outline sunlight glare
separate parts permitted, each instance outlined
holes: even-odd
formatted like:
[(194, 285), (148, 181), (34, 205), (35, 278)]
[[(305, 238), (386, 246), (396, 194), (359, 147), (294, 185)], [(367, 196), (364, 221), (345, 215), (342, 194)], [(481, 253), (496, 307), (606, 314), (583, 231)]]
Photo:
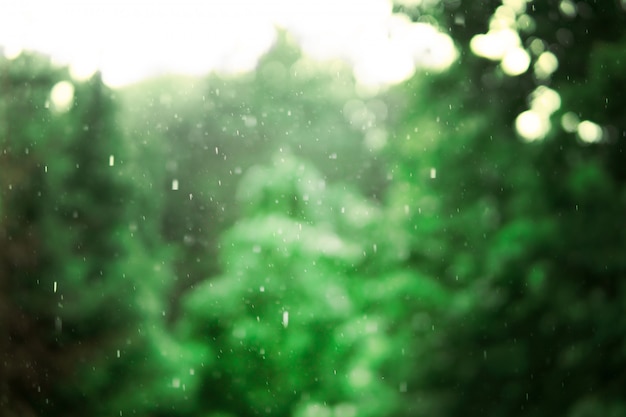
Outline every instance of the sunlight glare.
[(86, 62), (75, 61), (77, 62), (72, 63), (69, 68), (71, 77), (77, 81), (83, 81), (87, 80), (93, 76), (97, 71), (97, 66)]
[(67, 112), (71, 107), (73, 102), (75, 90), (73, 84), (67, 81), (60, 81), (53, 86), (50, 93), (50, 100), (52, 105), (52, 109), (56, 112), (61, 113)]
[(0, 45), (5, 45), (4, 56), (14, 56), (21, 48), (37, 50), (51, 55), (56, 62), (71, 64), (73, 79), (78, 80), (88, 79), (98, 67), (106, 84), (116, 87), (135, 82), (143, 78), (173, 72), (200, 76), (214, 70), (226, 73), (239, 73), (253, 70), (260, 56), (269, 50), (276, 41), (278, 28), (285, 29), (298, 41), (306, 55), (320, 60), (341, 59), (352, 65), (361, 84), (373, 85), (398, 83), (408, 78), (419, 68), (443, 71), (457, 58), (457, 51), (450, 37), (425, 23), (415, 23), (393, 12), (391, 0), (313, 0), (257, 2), (250, 0), (200, 2), (193, 0), (162, 0), (158, 1), (134, 0), (112, 4), (103, 0), (94, 0), (90, 2), (27, 0), (6, 8), (0, 17)]
[(526, 141), (531, 142), (541, 139), (547, 134), (550, 128), (550, 122), (546, 116), (533, 110), (528, 110), (518, 115), (515, 122), (515, 127), (519, 135)]
[(502, 5), (497, 8), (490, 22), (490, 29), (494, 31), (504, 29), (511, 28), (515, 26), (516, 18), (516, 11), (514, 8), (507, 5)]
[(520, 75), (525, 72), (528, 68), (530, 64), (530, 56), (523, 48), (517, 47), (511, 49), (507, 51), (503, 58), (501, 62), (501, 67), (505, 74), (511, 76), (515, 76)]
[(560, 108), (561, 104), (561, 100), (560, 96), (556, 91), (545, 86), (538, 86), (531, 94), (531, 108), (535, 111), (549, 116)]
[(536, 141), (544, 138), (551, 129), (550, 116), (560, 108), (561, 104), (561, 100), (560, 96), (556, 91), (545, 86), (538, 86), (530, 95), (530, 110), (524, 112), (518, 115), (515, 122), (516, 132), (525, 140), (529, 142)]
[(597, 124), (587, 120), (586, 120), (579, 123), (577, 129), (577, 133), (579, 137), (583, 142), (588, 143), (596, 143), (602, 140), (603, 135), (603, 131), (601, 127)]
[(476, 55), (494, 61), (500, 61), (500, 66), (503, 72), (512, 77), (520, 75), (526, 72), (531, 62), (530, 54), (522, 45), (518, 30), (528, 30), (532, 25), (532, 21), (525, 13), (527, 0), (503, 0), (503, 5), (498, 7), (491, 18), (488, 32), (484, 34), (477, 34), (470, 40), (470, 49)]
[(510, 8), (517, 14), (521, 14), (525, 12), (526, 10), (526, 6), (528, 2), (528, 0), (502, 0), (503, 5), (504, 5)]
[(14, 46), (7, 46), (3, 48), (2, 49), (2, 55), (9, 60), (13, 60), (19, 56), (22, 52), (22, 48)]
[(521, 43), (518, 33), (514, 30), (508, 28), (495, 31), (491, 31), (486, 34), (480, 34), (473, 37), (470, 43), (470, 48), (475, 55), (495, 61), (500, 60), (504, 57), (509, 50), (520, 47)]
[(544, 80), (550, 77), (558, 68), (558, 60), (552, 52), (547, 51), (541, 53), (537, 59), (534, 65), (534, 70), (535, 74), (538, 79)]

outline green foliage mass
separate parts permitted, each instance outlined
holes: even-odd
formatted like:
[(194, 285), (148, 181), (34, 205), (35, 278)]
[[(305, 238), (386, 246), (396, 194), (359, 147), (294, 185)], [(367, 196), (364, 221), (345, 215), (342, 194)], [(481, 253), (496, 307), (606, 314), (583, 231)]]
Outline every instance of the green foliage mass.
[(216, 360), (196, 374), (201, 380), (200, 397), (206, 400), (206, 410), (220, 410), (231, 415), (256, 415), (260, 413), (279, 416), (296, 415), (300, 416), (337, 414), (367, 416), (385, 414), (394, 411), (400, 383), (397, 373), (389, 373), (389, 368), (397, 367), (406, 335), (393, 324), (387, 308), (402, 309), (399, 305), (379, 306), (407, 283), (408, 278), (399, 273), (393, 274), (394, 286), (379, 289), (380, 275), (369, 272), (364, 266), (383, 233), (379, 228), (382, 213), (380, 208), (341, 185), (326, 184), (321, 174), (289, 153), (278, 153), (271, 166), (252, 170), (243, 178), (239, 191), (240, 204), (250, 213), (242, 218), (224, 236), (221, 255), (224, 273), (194, 289), (186, 299), (184, 319), (180, 324), (182, 337), (213, 346)]
[(282, 34), (277, 43), (261, 60), (256, 71), (236, 77), (212, 73), (204, 78), (161, 77), (132, 86), (120, 92), (125, 107), (122, 122), (128, 136), (138, 138), (133, 145), (139, 166), (134, 168), (133, 178), (142, 184), (150, 207), (158, 207), (162, 234), (173, 248), (183, 248), (175, 256), (177, 281), (175, 293), (182, 293), (191, 285), (220, 272), (217, 261), (220, 236), (243, 213), (235, 197), (241, 177), (255, 165), (271, 163), (272, 155), (282, 149), (312, 162), (327, 181), (346, 180), (368, 196), (381, 197), (385, 184), (383, 163), (378, 154), (364, 139), (365, 133), (373, 128), (375, 134), (384, 135), (385, 105), (377, 98), (359, 99), (353, 78), (347, 66), (337, 61), (324, 66), (303, 56), (287, 34)]
[[(337, 62), (317, 63), (302, 55), (286, 33), (253, 72), (236, 76), (161, 77), (113, 92), (96, 75), (81, 83), (40, 55), (25, 53), (14, 59), (0, 58), (0, 332), (0, 414), (8, 416), (279, 417), (521, 416), (616, 417), (626, 414), (624, 367), (626, 276), (626, 166), (623, 162), (626, 56), (624, 2), (408, 1), (394, 10), (415, 21), (435, 23), (454, 38), (459, 60), (441, 74), (416, 73), (412, 79), (374, 98), (360, 91), (346, 65)], [(513, 77), (498, 62), (480, 57), (471, 50), (473, 37), (505, 24), (520, 35), (520, 47), (529, 53), (529, 69)], [(518, 115), (538, 105), (553, 106), (545, 116), (546, 134), (531, 140), (515, 128)], [(559, 62), (552, 72), (542, 70), (541, 57)], [(55, 91), (70, 97), (64, 104)]]
[[(164, 310), (163, 295), (171, 285), (172, 278), (167, 251), (161, 248), (149, 252), (135, 229), (154, 226), (141, 224), (138, 215), (142, 208), (132, 205), (136, 193), (126, 174), (124, 144), (115, 127), (115, 112), (110, 90), (104, 87), (98, 74), (83, 83), (72, 82), (66, 70), (52, 66), (46, 58), (31, 54), (23, 54), (13, 61), (1, 60), (2, 112), (1, 160), (2, 214), (0, 226), (2, 332), (1, 393), (0, 404), (8, 416), (61, 415), (111, 415), (133, 410), (142, 413), (179, 400), (165, 387), (172, 364), (165, 357), (174, 343), (165, 332), (162, 315)], [(51, 92), (64, 83), (73, 91), (69, 105), (56, 103)], [(128, 396), (129, 389), (139, 384), (143, 390), (138, 396)]]
[[(621, 283), (626, 265), (621, 254), (626, 248), (623, 230), (624, 194), (623, 142), (624, 122), (616, 109), (624, 104), (618, 85), (623, 84), (624, 10), (615, 3), (578, 2), (576, 16), (565, 16), (557, 2), (529, 3), (527, 12), (534, 29), (520, 32), (523, 46), (538, 40), (559, 59), (559, 70), (549, 79), (534, 78), (532, 69), (519, 77), (507, 77), (495, 63), (466, 54), (446, 75), (412, 80), (416, 93), (397, 133), (389, 156), (397, 161), (390, 167), (398, 179), (389, 195), (391, 205), (411, 208), (404, 223), (411, 236), (409, 267), (428, 271), (432, 278), (445, 284), (457, 301), (439, 312), (441, 324), (431, 345), (421, 345), (430, 361), (415, 364), (412, 383), (414, 399), (406, 414), (484, 416), (586, 416), (621, 415), (626, 407), (620, 393), (625, 381), (617, 370), (623, 368), (624, 323), (620, 311), (625, 295)], [(560, 94), (561, 107), (552, 117), (553, 128), (546, 138), (534, 143), (523, 143), (512, 128), (516, 116), (526, 109), (537, 85), (547, 85)], [(468, 50), (472, 35), (486, 31), (488, 20), (495, 8), (486, 3), (443, 4), (441, 11), (461, 49)], [(559, 121), (564, 116), (593, 121), (603, 127), (602, 141), (589, 145)], [(463, 15), (467, 26), (452, 23)], [(436, 170), (436, 177), (429, 176), (430, 168)]]

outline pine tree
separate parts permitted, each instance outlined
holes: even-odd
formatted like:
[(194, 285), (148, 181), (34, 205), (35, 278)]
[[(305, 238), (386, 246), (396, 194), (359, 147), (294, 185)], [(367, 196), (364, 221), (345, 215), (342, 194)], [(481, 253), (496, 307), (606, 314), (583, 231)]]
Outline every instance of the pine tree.
[(199, 385), (199, 408), (195, 413), (219, 412), (228, 415), (253, 416), (261, 413), (276, 416), (342, 415), (371, 416), (389, 413), (397, 409), (403, 349), (407, 334), (396, 328), (394, 315), (408, 306), (389, 304), (413, 280), (388, 267), (386, 273), (395, 277), (393, 284), (387, 288), (380, 277), (382, 267), (372, 266), (377, 256), (395, 262), (395, 249), (385, 238), (381, 208), (344, 185), (326, 183), (319, 172), (286, 151), (277, 154), (271, 167), (258, 167), (245, 174), (237, 194), (245, 215), (223, 236), (221, 257), (224, 274), (205, 281), (191, 291), (184, 301), (184, 314), (179, 329), (182, 339), (212, 348), (214, 360), (195, 367)]
[[(626, 248), (623, 231), (624, 177), (622, 158), (624, 122), (618, 112), (624, 102), (618, 89), (623, 83), (624, 9), (615, 2), (530, 2), (514, 24), (531, 59), (530, 70), (518, 76), (508, 76), (500, 65), (472, 55), (470, 43), (474, 36), (489, 30), (489, 19), (510, 15), (513, 2), (452, 2), (441, 5), (438, 14), (461, 48), (461, 61), (445, 75), (431, 77), (415, 76), (410, 110), (394, 141), (396, 182), (389, 201), (396, 211), (409, 207), (405, 225), (411, 236), (409, 267), (425, 272), (452, 292), (454, 302), (438, 311), (434, 334), (421, 342), (410, 388), (414, 399), (406, 414), (486, 416), (592, 416), (624, 414), (625, 405), (619, 393), (622, 384), (624, 326), (619, 312), (626, 296), (620, 283), (626, 269), (621, 254)], [(527, 144), (514, 128), (517, 116), (533, 105), (532, 101), (548, 88), (557, 94), (557, 106), (549, 120), (553, 128), (544, 137)], [(558, 69), (551, 74), (541, 74), (540, 56), (548, 51), (558, 60)]]
[[(39, 55), (23, 55), (15, 60), (2, 62), (3, 109), (2, 214), (0, 242), (2, 249), (2, 327), (8, 336), (2, 346), (2, 407), (9, 415), (56, 416), (145, 414), (149, 411), (171, 408), (183, 403), (185, 394), (171, 384), (183, 353), (165, 332), (163, 315), (167, 314), (163, 296), (172, 281), (168, 255), (158, 244), (147, 246), (141, 230), (155, 227), (141, 218), (142, 208), (133, 206), (136, 192), (125, 165), (127, 156), (124, 139), (116, 128), (115, 107), (111, 91), (104, 86), (98, 74), (82, 83), (72, 81), (65, 69), (55, 67)], [(54, 95), (61, 88), (61, 97)]]
[(276, 44), (260, 61), (255, 72), (233, 76), (213, 73), (201, 78), (171, 76), (147, 81), (120, 92), (127, 109), (123, 122), (130, 135), (139, 135), (136, 145), (141, 173), (139, 179), (162, 194), (159, 203), (163, 208), (162, 235), (176, 251), (177, 293), (185, 291), (190, 285), (219, 273), (218, 253), (219, 237), (241, 214), (235, 196), (238, 184), (245, 173), (254, 166), (271, 163), (272, 155), (280, 149), (289, 150), (295, 155), (312, 162), (328, 181), (347, 180), (368, 196), (380, 195), (384, 185), (380, 160), (364, 138), (364, 131), (370, 126), (378, 139), (383, 135), (382, 124), (386, 116), (384, 105), (374, 98), (362, 99), (356, 95), (354, 79), (347, 65), (336, 62), (320, 64), (304, 57), (289, 34), (282, 33)]

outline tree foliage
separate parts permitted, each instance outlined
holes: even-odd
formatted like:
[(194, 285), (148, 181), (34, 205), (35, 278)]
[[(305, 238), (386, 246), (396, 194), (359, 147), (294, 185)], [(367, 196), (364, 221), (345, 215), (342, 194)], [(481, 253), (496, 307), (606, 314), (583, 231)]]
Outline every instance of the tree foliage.
[[(414, 400), (409, 413), (422, 412), (430, 415), (541, 416), (560, 414), (571, 416), (620, 415), (625, 408), (618, 389), (624, 382), (617, 370), (623, 367), (623, 329), (619, 311), (624, 295), (620, 281), (624, 274), (622, 222), (624, 179), (621, 161), (624, 125), (610, 103), (620, 107), (623, 100), (615, 87), (623, 83), (622, 59), (624, 9), (615, 2), (557, 2), (529, 3), (514, 26), (532, 57), (530, 70), (517, 77), (507, 76), (499, 65), (472, 55), (469, 50), (473, 36), (484, 32), (510, 2), (480, 3), (458, 2), (441, 5), (440, 15), (463, 51), (460, 62), (446, 75), (413, 81), (416, 93), (392, 148), (398, 162), (392, 168), (400, 179), (390, 195), (392, 205), (404, 204), (412, 209), (405, 223), (412, 236), (410, 267), (428, 271), (435, 280), (444, 282), (459, 302), (439, 312), (443, 324), (436, 334), (436, 345), (427, 348), (429, 364), (414, 364)], [(552, 130), (541, 140), (526, 144), (515, 132), (516, 117), (533, 105), (532, 100), (547, 87), (558, 93), (560, 107), (551, 117)], [(558, 58), (558, 70), (549, 77), (539, 76), (536, 63), (546, 50)], [(590, 145), (585, 129), (596, 124), (599, 134)]]
[[(357, 97), (355, 83), (348, 67), (338, 61), (329, 63), (327, 67), (303, 56), (288, 34), (282, 33), (275, 47), (262, 58), (254, 72), (237, 76), (213, 74), (201, 78), (165, 77), (145, 81), (120, 93), (127, 110), (123, 120), (128, 136), (138, 138), (134, 146), (140, 166), (136, 169), (135, 178), (144, 183), (151, 206), (160, 207), (161, 232), (171, 246), (180, 249), (176, 255), (177, 291), (181, 293), (191, 285), (219, 273), (218, 247), (221, 234), (243, 213), (235, 197), (241, 177), (255, 165), (271, 163), (272, 156), (281, 149), (312, 162), (327, 181), (346, 180), (368, 196), (381, 196), (384, 188), (383, 163), (371, 141), (385, 135), (383, 127), (387, 116), (384, 103), (377, 99), (362, 100)], [(364, 134), (371, 130), (369, 142)]]
[[(14, 61), (2, 60), (2, 175), (1, 266), (3, 343), (1, 368), (2, 406), (10, 415), (109, 415), (129, 410), (151, 410), (160, 405), (152, 393), (168, 379), (167, 346), (169, 338), (164, 332), (161, 314), (164, 309), (162, 297), (172, 280), (166, 252), (162, 248), (149, 252), (135, 230), (150, 226), (139, 223), (140, 208), (130, 205), (136, 193), (125, 171), (125, 146), (115, 127), (115, 114), (110, 90), (104, 87), (98, 74), (82, 84), (71, 81), (66, 70), (52, 66), (46, 58), (31, 54), (23, 54)], [(138, 383), (144, 392), (136, 397), (127, 397), (128, 389)], [(54, 92), (64, 88), (65, 95), (60, 98)], [(166, 403), (176, 398), (168, 394)]]
[[(74, 81), (67, 70), (34, 53), (0, 61), (0, 332), (0, 407), (6, 416), (203, 416), (352, 417), (422, 415), (436, 416), (622, 416), (626, 407), (622, 395), (626, 323), (621, 312), (626, 293), (621, 281), (626, 272), (624, 133), (625, 13), (623, 1), (405, 1), (394, 10), (415, 21), (434, 23), (453, 37), (459, 60), (440, 74), (421, 73), (378, 97), (363, 94), (344, 63), (315, 63), (301, 53), (285, 32), (253, 72), (236, 76), (162, 77), (116, 91), (108, 89), (97, 74), (85, 81)], [(504, 32), (520, 62), (484, 48), (485, 41)]]
[[(380, 288), (380, 276), (365, 267), (383, 233), (380, 229), (382, 210), (344, 185), (326, 183), (320, 173), (287, 152), (277, 154), (271, 166), (252, 169), (243, 179), (238, 192), (240, 203), (248, 213), (224, 235), (221, 256), (224, 274), (195, 288), (185, 300), (185, 313), (180, 332), (184, 337), (213, 347), (215, 360), (196, 373), (201, 382), (200, 397), (206, 401), (202, 408), (219, 411), (232, 415), (256, 415), (260, 413), (279, 416), (340, 414), (369, 416), (390, 413), (396, 408), (399, 384), (398, 375), (388, 369), (397, 367), (406, 333), (395, 327), (389, 310), (378, 304), (394, 296), (410, 279), (396, 271), (392, 279), (396, 288)], [(389, 260), (394, 255), (382, 253)], [(383, 246), (381, 252), (392, 250)]]

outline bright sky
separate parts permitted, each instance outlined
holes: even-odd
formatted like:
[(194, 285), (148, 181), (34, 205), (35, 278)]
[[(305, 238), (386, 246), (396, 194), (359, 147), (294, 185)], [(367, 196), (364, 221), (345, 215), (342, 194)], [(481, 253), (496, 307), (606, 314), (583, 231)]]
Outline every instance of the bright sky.
[(105, 0), (0, 0), (0, 46), (4, 46), (6, 56), (13, 56), (22, 48), (39, 50), (51, 55), (59, 62), (71, 64), (78, 74), (101, 68), (105, 82), (113, 86), (125, 85), (150, 75), (168, 72), (203, 74), (211, 70), (231, 72), (246, 71), (254, 68), (258, 57), (268, 50), (276, 39), (276, 27), (285, 28), (299, 40), (305, 52), (317, 58), (344, 58), (352, 63), (358, 80), (365, 84), (382, 84), (399, 82), (411, 76), (418, 66), (442, 70), (456, 58), (456, 51), (450, 38), (428, 25), (412, 23), (406, 17), (391, 14), (391, 1), (385, 0)]

